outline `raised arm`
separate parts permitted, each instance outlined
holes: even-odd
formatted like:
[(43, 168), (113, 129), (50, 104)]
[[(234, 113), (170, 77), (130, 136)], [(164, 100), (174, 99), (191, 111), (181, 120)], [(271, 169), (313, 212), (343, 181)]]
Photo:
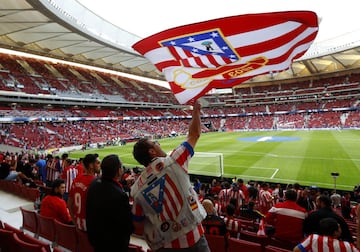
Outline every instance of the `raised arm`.
[(187, 140), (188, 143), (194, 148), (201, 134), (201, 121), (200, 117), (201, 111), (200, 113), (201, 107), (201, 106), (199, 102), (197, 101), (193, 104), (192, 119), (190, 123)]

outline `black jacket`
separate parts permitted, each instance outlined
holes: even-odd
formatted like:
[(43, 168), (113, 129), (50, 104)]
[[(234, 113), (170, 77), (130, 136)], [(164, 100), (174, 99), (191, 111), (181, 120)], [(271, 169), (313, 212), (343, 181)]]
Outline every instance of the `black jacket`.
[(109, 178), (101, 177), (93, 181), (89, 187), (87, 195), (86, 206), (86, 222), (89, 241), (92, 244), (96, 251), (127, 251), (131, 235), (133, 231), (131, 212), (131, 208), (129, 204), (129, 199), (126, 193), (124, 192), (119, 183)]
[(306, 235), (312, 234), (314, 233), (318, 234), (320, 225), (320, 220), (324, 218), (328, 218), (330, 217), (335, 219), (340, 225), (342, 230), (340, 239), (344, 241), (347, 241), (353, 243), (354, 241), (351, 234), (348, 226), (344, 219), (333, 211), (331, 208), (321, 208), (317, 210), (310, 213), (307, 218), (305, 218), (303, 226), (303, 230)]

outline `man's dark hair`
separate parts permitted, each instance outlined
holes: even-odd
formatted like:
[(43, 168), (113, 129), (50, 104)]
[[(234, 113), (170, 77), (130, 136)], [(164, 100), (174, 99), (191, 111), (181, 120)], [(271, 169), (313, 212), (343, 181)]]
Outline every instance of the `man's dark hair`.
[(65, 184), (65, 181), (61, 179), (57, 179), (53, 181), (52, 186), (51, 194), (54, 194), (52, 195), (56, 194), (55, 191), (55, 189), (60, 187), (62, 185), (60, 184)]
[(321, 195), (320, 195), (318, 199), (320, 203), (321, 202), (324, 203), (325, 207), (331, 207), (332, 202), (329, 196), (323, 194)]
[(240, 178), (236, 181), (239, 183), (243, 184), (244, 183), (243, 179)]
[(63, 153), (61, 157), (61, 159), (67, 159), (69, 155), (67, 154), (69, 153)]
[(285, 195), (285, 199), (291, 201), (296, 201), (297, 199), (297, 194), (295, 190), (289, 189), (291, 190), (286, 190)]
[(139, 140), (138, 141), (134, 146), (133, 149), (133, 155), (136, 160), (141, 164), (146, 167), (147, 166), (151, 163), (152, 158), (150, 157), (149, 150), (153, 146), (148, 143), (148, 138), (143, 138)]
[(232, 216), (236, 213), (235, 212), (236, 207), (232, 204), (228, 204), (226, 208), (226, 212), (228, 216)]
[(98, 154), (87, 154), (84, 158), (83, 160), (84, 168), (88, 170), (90, 164), (95, 162), (98, 157)]
[(333, 218), (324, 218), (320, 220), (319, 225), (319, 235), (332, 236), (333, 236), (336, 231), (338, 231), (339, 227), (339, 225), (337, 221)]
[(252, 209), (250, 210), (254, 209), (255, 205), (256, 204), (252, 201), (251, 200), (248, 204), (248, 209)]
[(122, 165), (122, 164), (118, 156), (114, 154), (112, 154), (107, 156), (102, 160), (101, 165), (102, 175), (106, 177), (113, 178), (115, 178), (120, 167), (121, 169)]

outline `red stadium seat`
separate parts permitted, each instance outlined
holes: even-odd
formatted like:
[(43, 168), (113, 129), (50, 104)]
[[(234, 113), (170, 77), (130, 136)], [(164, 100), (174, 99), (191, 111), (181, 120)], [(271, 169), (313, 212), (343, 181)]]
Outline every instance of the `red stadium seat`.
[(23, 222), (21, 228), (19, 229), (23, 230), (27, 230), (33, 233), (35, 237), (38, 237), (37, 233), (38, 231), (37, 220), (36, 216), (36, 212), (32, 210), (28, 210), (23, 208), (24, 207), (20, 207), (21, 212), (22, 214), (22, 218)]
[(8, 252), (12, 251), (16, 251), (15, 242), (13, 236), (14, 232), (8, 230), (2, 229), (0, 229), (0, 251)]
[(63, 247), (72, 251), (76, 251), (77, 249), (77, 245), (78, 241), (77, 238), (76, 226), (74, 225), (68, 225), (60, 222), (55, 219), (54, 222), (55, 226), (56, 242), (56, 246), (59, 245)]
[(46, 239), (51, 242), (53, 246), (55, 242), (55, 227), (54, 220), (53, 218), (45, 217), (38, 213), (36, 213), (36, 217), (38, 225), (38, 236)]
[(28, 199), (33, 202), (34, 202), (40, 197), (40, 193), (39, 189), (35, 188), (27, 188), (27, 196), (26, 194), (27, 199)]
[(270, 238), (269, 238), (266, 236), (258, 236), (257, 233), (245, 230), (241, 230), (240, 233), (240, 239), (243, 240), (249, 241), (261, 244), (264, 248), (270, 242)]
[(262, 252), (262, 248), (261, 244), (256, 243), (248, 241), (233, 238), (229, 238), (228, 241), (228, 251), (231, 252), (235, 251), (248, 252)]
[(81, 230), (77, 229), (76, 229), (78, 240), (78, 251), (76, 252), (93, 252), (94, 250), (88, 239), (87, 233)]
[(274, 246), (269, 245), (265, 247), (265, 251), (263, 252), (290, 252), (294, 250), (289, 250), (282, 248)]
[(129, 252), (144, 252), (144, 251), (141, 246), (133, 244), (129, 244), (128, 251)]
[(45, 248), (38, 244), (34, 244), (26, 242), (20, 239), (16, 233), (13, 233), (13, 237), (15, 241), (15, 248), (17, 249), (13, 251), (20, 252), (47, 252)]
[(5, 230), (11, 231), (17, 234), (22, 234), (23, 232), (23, 231), (7, 223), (4, 223), (3, 225)]
[(270, 240), (268, 245), (273, 245), (271, 246), (279, 247), (285, 249), (291, 250), (298, 244), (288, 241), (284, 241), (277, 239), (274, 237), (273, 236)]
[(227, 239), (223, 236), (219, 235), (215, 235), (205, 234), (205, 236), (206, 238), (211, 251), (214, 252), (220, 252), (227, 251), (226, 240)]

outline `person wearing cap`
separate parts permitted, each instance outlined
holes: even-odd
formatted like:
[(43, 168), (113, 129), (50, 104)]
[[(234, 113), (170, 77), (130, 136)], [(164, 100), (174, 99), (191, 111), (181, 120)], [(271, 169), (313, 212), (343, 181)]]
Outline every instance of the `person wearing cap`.
[[(102, 173), (101, 177), (94, 180), (89, 187), (86, 200), (86, 224), (89, 242), (92, 244), (95, 252), (104, 251), (108, 252), (117, 251), (128, 251), (129, 242), (133, 229), (131, 213), (131, 209), (128, 196), (124, 191), (119, 181), (123, 173), (123, 166), (118, 156), (113, 154), (105, 157), (101, 163), (101, 169)], [(84, 165), (86, 163), (84, 159)]]
[(86, 231), (86, 200), (88, 188), (90, 184), (96, 177), (95, 175), (100, 173), (100, 161), (97, 154), (88, 154), (83, 158), (84, 170), (83, 175), (78, 175), (72, 182), (69, 194), (68, 201), (68, 207), (71, 215), (73, 219), (73, 221), (80, 230)]

